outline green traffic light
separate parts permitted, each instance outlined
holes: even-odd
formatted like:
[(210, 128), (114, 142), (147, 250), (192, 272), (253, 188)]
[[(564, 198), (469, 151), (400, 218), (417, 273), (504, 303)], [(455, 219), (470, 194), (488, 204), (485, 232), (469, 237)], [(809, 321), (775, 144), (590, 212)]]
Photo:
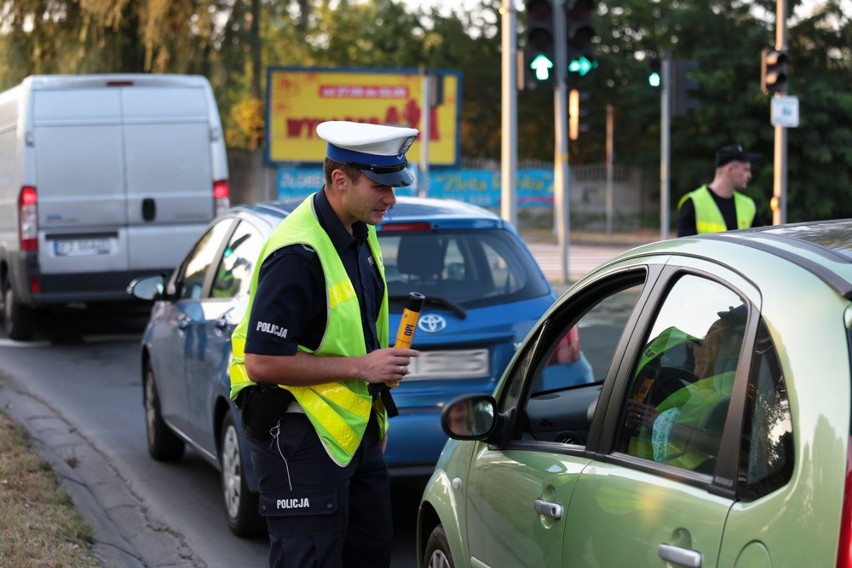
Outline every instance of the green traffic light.
[(660, 87), (661, 83), (661, 75), (657, 72), (651, 72), (648, 76), (648, 82), (650, 86), (656, 88)]
[(550, 58), (542, 54), (538, 54), (530, 63), (530, 68), (534, 71), (536, 79), (540, 81), (547, 81), (550, 77), (550, 70), (554, 65)]
[(648, 62), (648, 82), (651, 87), (658, 88), (662, 85), (662, 77), (661, 73), (662, 67), (662, 63), (660, 57), (651, 57)]
[(590, 71), (598, 66), (597, 61), (590, 61), (586, 56), (581, 56), (570, 61), (568, 65), (568, 71), (571, 72), (577, 73), (581, 76), (587, 75)]

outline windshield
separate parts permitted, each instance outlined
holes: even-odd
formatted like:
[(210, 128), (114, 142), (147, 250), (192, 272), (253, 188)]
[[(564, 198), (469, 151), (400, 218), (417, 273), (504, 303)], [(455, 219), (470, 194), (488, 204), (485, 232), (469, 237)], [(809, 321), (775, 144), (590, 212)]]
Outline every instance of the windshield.
[(393, 303), (403, 302), (411, 291), (422, 293), (431, 304), (436, 300), (469, 308), (479, 307), (539, 297), (550, 292), (531, 256), (508, 232), (500, 230), (459, 230), (434, 232), (397, 232), (379, 233), (389, 295)]

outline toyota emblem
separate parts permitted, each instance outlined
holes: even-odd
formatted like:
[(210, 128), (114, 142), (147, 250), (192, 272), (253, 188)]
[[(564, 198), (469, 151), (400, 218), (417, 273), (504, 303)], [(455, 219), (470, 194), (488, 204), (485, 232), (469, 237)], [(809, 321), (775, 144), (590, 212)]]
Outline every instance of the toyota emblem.
[(420, 317), (418, 323), (418, 328), (427, 333), (436, 333), (442, 331), (446, 328), (447, 324), (446, 320), (442, 316), (434, 314), (425, 314)]

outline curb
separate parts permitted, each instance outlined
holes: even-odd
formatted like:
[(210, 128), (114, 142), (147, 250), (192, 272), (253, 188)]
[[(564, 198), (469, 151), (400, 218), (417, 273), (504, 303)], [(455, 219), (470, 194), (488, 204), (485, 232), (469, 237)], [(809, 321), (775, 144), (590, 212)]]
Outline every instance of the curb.
[(76, 509), (93, 532), (92, 553), (105, 568), (144, 568), (152, 566), (190, 566), (199, 568), (207, 565), (196, 557), (180, 536), (173, 533), (149, 519), (143, 502), (101, 452), (62, 417), (58, 412), (36, 396), (20, 389), (0, 373), (0, 405), (9, 416), (29, 432), (33, 450), (49, 462), (61, 485), (72, 500)]

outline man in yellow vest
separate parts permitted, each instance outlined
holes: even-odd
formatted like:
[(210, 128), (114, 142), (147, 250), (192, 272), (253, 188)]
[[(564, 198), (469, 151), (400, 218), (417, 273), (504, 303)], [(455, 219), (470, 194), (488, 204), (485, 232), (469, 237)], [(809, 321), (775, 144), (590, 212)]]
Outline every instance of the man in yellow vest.
[(389, 567), (393, 542), (389, 476), (383, 453), (387, 438), (388, 417), (396, 410), (385, 382), (402, 379), (416, 350), (388, 348), (388, 296), (376, 227), (396, 201), (393, 188), (412, 184), (414, 177), (407, 168), (406, 152), (418, 134), (416, 129), (338, 121), (319, 123), (316, 134), (327, 142), (323, 189), (307, 198), (286, 217), (264, 245), (251, 283), (248, 310), (232, 336), (231, 395), (241, 410), (259, 486), (261, 514), (266, 518), (270, 542), (269, 567)]
[(717, 152), (715, 159), (715, 175), (713, 181), (683, 196), (678, 204), (677, 237), (754, 227), (763, 225), (752, 198), (739, 191), (745, 189), (752, 176), (751, 163), (759, 158), (760, 154), (746, 152), (741, 145), (722, 146)]

